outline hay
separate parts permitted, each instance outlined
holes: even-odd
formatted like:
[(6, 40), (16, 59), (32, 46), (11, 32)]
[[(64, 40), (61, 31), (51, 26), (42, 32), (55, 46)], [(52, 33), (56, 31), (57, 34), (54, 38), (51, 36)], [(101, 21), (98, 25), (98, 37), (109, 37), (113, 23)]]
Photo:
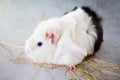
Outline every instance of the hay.
[[(106, 62), (102, 60), (97, 59), (93, 57), (89, 59), (89, 60), (81, 62), (80, 65), (78, 65), (76, 66), (77, 70), (78, 71), (83, 74), (86, 78), (86, 80), (98, 80), (96, 76), (95, 77), (94, 73), (91, 72), (89, 68), (88, 70), (86, 66), (90, 65), (88, 66), (91, 68), (93, 68), (93, 70), (97, 71), (102, 74), (105, 75), (109, 76), (109, 74), (116, 75), (114, 76), (120, 77), (120, 74), (110, 71), (109, 71), (103, 68), (117, 69), (120, 68), (120, 64), (117, 64)], [(74, 76), (73, 72), (72, 75)], [(75, 77), (74, 77), (75, 79), (77, 78)], [(112, 80), (112, 78), (109, 79)]]
[[(120, 77), (120, 74), (117, 73), (109, 70), (105, 70), (107, 69), (105, 68), (115, 70), (119, 68), (120, 68), (120, 64), (116, 64), (104, 61), (105, 60), (98, 59), (94, 57), (90, 57), (89, 59), (85, 60), (78, 65), (76, 66), (76, 70), (72, 70), (72, 71), (70, 70), (65, 72), (65, 74), (69, 72), (69, 73), (74, 77), (68, 80), (80, 80), (80, 78), (76, 72), (78, 72), (83, 75), (83, 76), (85, 79), (86, 80), (99, 80), (94, 73), (93, 69), (94, 70), (96, 70), (94, 71), (98, 73), (96, 74), (102, 74), (106, 76), (111, 76), (110, 74), (114, 75), (118, 77)], [(6, 51), (4, 54), (9, 60), (16, 64), (22, 64), (27, 62), (25, 61), (23, 60), (25, 59), (19, 58), (19, 55), (23, 54), (24, 52), (23, 50), (24, 46), (21, 46), (13, 43), (2, 41), (0, 41), (0, 44), (1, 48), (5, 49)], [(62, 66), (57, 66), (53, 67), (45, 63), (34, 63), (30, 61), (30, 63), (37, 65), (41, 67), (48, 68), (53, 68), (51, 69), (59, 67), (64, 67)], [(10, 53), (10, 50), (7, 50), (9, 49), (5, 47), (9, 45), (9, 46), (13, 46), (21, 49), (23, 49), (15, 52), (14, 51), (14, 56), (11, 51)], [(15, 55), (17, 55), (18, 58), (17, 59)], [(112, 78), (108, 78), (110, 79), (112, 80)]]

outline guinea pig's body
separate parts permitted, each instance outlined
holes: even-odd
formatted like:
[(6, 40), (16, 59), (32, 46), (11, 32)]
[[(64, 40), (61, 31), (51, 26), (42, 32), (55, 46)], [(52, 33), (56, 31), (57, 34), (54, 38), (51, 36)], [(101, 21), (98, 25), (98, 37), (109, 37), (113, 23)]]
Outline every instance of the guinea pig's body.
[(60, 65), (65, 65), (72, 66), (76, 65), (82, 61), (86, 56), (91, 55), (98, 51), (103, 40), (103, 32), (102, 28), (100, 24), (100, 19), (96, 14), (96, 13), (89, 8), (87, 7), (83, 7), (81, 8), (75, 8), (74, 11), (70, 12), (66, 14), (62, 17), (58, 18), (54, 18), (44, 21), (40, 22), (32, 35), (26, 42), (25, 50), (29, 58), (33, 60), (34, 62), (43, 63), (50, 63)]

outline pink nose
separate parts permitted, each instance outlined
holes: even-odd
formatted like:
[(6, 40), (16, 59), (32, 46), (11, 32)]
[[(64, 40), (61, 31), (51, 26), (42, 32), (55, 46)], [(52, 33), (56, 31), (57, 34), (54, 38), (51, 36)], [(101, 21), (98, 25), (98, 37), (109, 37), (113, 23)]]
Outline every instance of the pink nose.
[(37, 47), (38, 46), (30, 46), (30, 48), (25, 48), (25, 53), (28, 54), (35, 50)]
[(33, 51), (39, 46), (34, 45), (36, 46), (32, 46), (31, 49)]
[(25, 50), (25, 53), (28, 54), (30, 53), (30, 50)]

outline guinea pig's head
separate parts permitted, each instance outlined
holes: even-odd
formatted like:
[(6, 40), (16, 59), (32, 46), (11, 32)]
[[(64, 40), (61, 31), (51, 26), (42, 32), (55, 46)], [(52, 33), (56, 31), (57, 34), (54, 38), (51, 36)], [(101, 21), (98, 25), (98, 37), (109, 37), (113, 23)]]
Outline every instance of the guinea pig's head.
[(52, 19), (53, 20), (44, 21), (38, 24), (37, 28), (35, 30), (31, 36), (26, 40), (25, 47), (25, 53), (27, 54), (28, 58), (32, 59), (34, 62), (39, 62), (37, 61), (42, 62), (43, 62), (47, 59), (51, 57), (53, 57), (54, 54), (56, 50), (58, 39), (59, 41), (60, 35), (61, 34), (59, 29), (57, 28), (58, 24), (58, 22), (56, 20)]

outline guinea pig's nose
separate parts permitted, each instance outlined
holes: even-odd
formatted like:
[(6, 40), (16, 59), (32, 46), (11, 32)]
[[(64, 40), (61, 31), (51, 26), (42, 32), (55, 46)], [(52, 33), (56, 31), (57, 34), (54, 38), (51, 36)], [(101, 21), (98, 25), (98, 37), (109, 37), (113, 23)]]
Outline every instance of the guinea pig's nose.
[(28, 54), (30, 53), (30, 50), (25, 50), (25, 53)]
[(33, 46), (31, 46), (31, 50), (33, 51), (38, 47), (35, 45)]

